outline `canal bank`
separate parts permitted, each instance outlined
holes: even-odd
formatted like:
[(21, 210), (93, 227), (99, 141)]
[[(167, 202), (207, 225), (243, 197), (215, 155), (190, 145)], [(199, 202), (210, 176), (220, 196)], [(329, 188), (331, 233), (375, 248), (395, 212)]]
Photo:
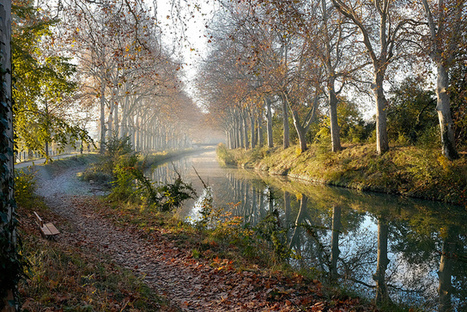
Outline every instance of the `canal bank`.
[(230, 165), (253, 169), (272, 175), (280, 175), (302, 180), (366, 191), (370, 191), (452, 203), (466, 207), (467, 201), (466, 195), (467, 185), (467, 160), (463, 157), (454, 161), (449, 161), (436, 149), (425, 149), (407, 146), (401, 147), (394, 146), (385, 155), (377, 155), (373, 145), (354, 144), (346, 146), (343, 151), (334, 153), (322, 145), (311, 145), (309, 150), (299, 154), (295, 146), (285, 149), (276, 147), (271, 149), (264, 148), (251, 150), (238, 149), (234, 150), (226, 150), (225, 146), (219, 145), (217, 154), (221, 161)]

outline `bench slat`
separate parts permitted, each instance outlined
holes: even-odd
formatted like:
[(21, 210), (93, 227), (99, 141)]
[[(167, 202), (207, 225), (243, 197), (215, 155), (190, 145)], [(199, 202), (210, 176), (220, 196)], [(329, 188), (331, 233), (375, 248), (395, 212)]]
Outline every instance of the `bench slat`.
[(60, 234), (59, 230), (51, 223), (46, 223), (44, 227), (45, 227), (49, 230), (50, 234), (48, 235), (55, 235)]
[(35, 212), (34, 213), (38, 221), (38, 225), (43, 236), (53, 236), (61, 233), (59, 231), (52, 223), (46, 223), (45, 225), (41, 217)]

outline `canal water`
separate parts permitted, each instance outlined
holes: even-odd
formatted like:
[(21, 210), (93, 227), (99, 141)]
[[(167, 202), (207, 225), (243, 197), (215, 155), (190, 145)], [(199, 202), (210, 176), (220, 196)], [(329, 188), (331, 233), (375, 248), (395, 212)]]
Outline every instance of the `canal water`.
[[(226, 207), (252, 225), (256, 224), (274, 212), (281, 226), (285, 229), (284, 242), (298, 256), (288, 261), (297, 268), (323, 273), (323, 278), (338, 282), (342, 286), (371, 299), (382, 300), (388, 299), (397, 303), (407, 303), (427, 311), (467, 311), (467, 214), (465, 208), (441, 203), (374, 193), (369, 193), (296, 181), (280, 177), (263, 176), (253, 171), (233, 168), (221, 168), (217, 162), (214, 149), (177, 159), (152, 169), (151, 177), (154, 181), (169, 182), (176, 178), (176, 172), (180, 173), (184, 181), (192, 182), (199, 195), (203, 194), (203, 184), (199, 177), (212, 188), (214, 207)], [(200, 217), (198, 204), (193, 200), (186, 203), (178, 212), (180, 217), (195, 220)]]

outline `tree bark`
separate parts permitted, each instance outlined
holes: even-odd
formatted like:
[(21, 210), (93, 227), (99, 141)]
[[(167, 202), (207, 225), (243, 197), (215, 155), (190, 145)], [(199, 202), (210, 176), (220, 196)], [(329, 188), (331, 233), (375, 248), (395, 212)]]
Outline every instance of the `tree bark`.
[(262, 120), (262, 111), (260, 110), (258, 114), (257, 122), (258, 132), (258, 136), (257, 134), (258, 139), (258, 143), (259, 147), (262, 147), (264, 144), (263, 137)]
[(389, 150), (389, 145), (387, 131), (387, 125), (386, 110), (387, 102), (384, 94), (383, 85), (384, 73), (377, 72), (376, 68), (375, 71), (376, 71), (373, 91), (375, 96), (376, 104), (376, 139), (377, 151), (380, 156)]
[(100, 105), (100, 153), (103, 154), (105, 153), (106, 136), (105, 113), (105, 84), (102, 80), (101, 84)]
[(437, 100), (437, 104), (436, 109), (438, 113), (440, 129), (442, 148), (442, 153), (450, 160), (458, 159), (459, 157), (456, 149), (454, 135), (453, 126), (453, 122), (451, 114), (450, 99), (446, 89), (449, 87), (449, 79), (447, 71), (445, 67), (440, 62), (437, 66), (437, 86), (436, 90)]
[(267, 129), (268, 147), (271, 148), (275, 145), (273, 143), (272, 124), (272, 120), (271, 101), (268, 99), (266, 99), (267, 117)]
[(2, 254), (0, 256), (1, 261), (0, 266), (0, 308), (2, 312), (11, 312), (15, 311), (15, 307), (10, 305), (8, 301), (15, 300), (13, 294), (16, 287), (15, 272), (20, 268), (15, 261), (18, 257), (16, 246), (16, 226), (15, 213), (14, 190), (14, 169), (13, 124), (11, 78), (12, 69), (11, 64), (11, 1), (2, 1), (0, 4), (0, 47), (1, 73), (0, 96), (0, 116), (0, 160), (0, 249)]
[(246, 110), (242, 115), (243, 132), (244, 142), (244, 146), (242, 146), (246, 149), (244, 150), (248, 150), (249, 146), (248, 129), (248, 118)]
[(253, 150), (256, 146), (256, 139), (255, 122), (255, 117), (253, 111), (251, 111), (250, 114), (250, 120), (251, 138), (251, 147)]
[(299, 119), (298, 112), (296, 111), (292, 111), (294, 125), (299, 139), (299, 143), (300, 151), (301, 153), (307, 150), (306, 137), (306, 130), (308, 130), (301, 126)]
[(283, 146), (284, 150), (290, 146), (290, 133), (288, 117), (288, 109), (286, 100), (283, 97), (282, 101), (283, 105)]
[(341, 151), (342, 148), (340, 142), (340, 129), (338, 124), (337, 111), (337, 107), (338, 101), (334, 85), (334, 79), (330, 78), (331, 81), (329, 82), (328, 87), (330, 111), (330, 129), (331, 135), (332, 151), (335, 152)]

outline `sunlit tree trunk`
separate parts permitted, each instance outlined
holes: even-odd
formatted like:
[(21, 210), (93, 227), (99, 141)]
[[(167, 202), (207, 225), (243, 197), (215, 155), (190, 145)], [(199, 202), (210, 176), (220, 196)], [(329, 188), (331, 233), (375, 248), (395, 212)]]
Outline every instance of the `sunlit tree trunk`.
[(385, 97), (383, 88), (384, 72), (377, 72), (379, 69), (375, 69), (376, 72), (373, 91), (375, 96), (376, 102), (376, 142), (377, 150), (378, 154), (383, 154), (389, 150), (389, 144), (387, 130), (387, 117), (386, 119), (387, 102)]
[(17, 269), (12, 260), (17, 258), (16, 243), (15, 209), (14, 194), (14, 164), (13, 141), (13, 125), (11, 79), (11, 50), (10, 46), (11, 36), (11, 1), (2, 1), (0, 4), (0, 51), (1, 69), (0, 102), (4, 105), (0, 105), (0, 156), (0, 198), (0, 249), (2, 254), (0, 256), (0, 288), (3, 292), (0, 295), (0, 310), (3, 312), (11, 312), (15, 311), (15, 307), (10, 305), (8, 301), (13, 299), (13, 293), (16, 287), (13, 274)]
[(262, 111), (260, 110), (257, 117), (258, 135), (258, 144), (261, 148), (264, 145), (263, 136), (262, 116)]
[(100, 103), (100, 153), (103, 154), (105, 153), (106, 133), (105, 110), (105, 84), (102, 80), (101, 82), (101, 86)]
[(243, 147), (247, 150), (249, 147), (248, 127), (248, 118), (246, 110), (241, 114), (242, 116), (243, 134), (244, 140), (244, 145)]
[(328, 92), (330, 111), (330, 126), (331, 136), (332, 152), (339, 152), (342, 148), (340, 142), (340, 131), (338, 123), (337, 112), (337, 107), (338, 101), (335, 90), (334, 83), (334, 79), (330, 77), (331, 82), (328, 85)]
[(289, 147), (290, 145), (290, 133), (288, 117), (288, 110), (287, 103), (285, 99), (282, 99), (283, 119), (283, 148), (285, 149)]
[(302, 126), (299, 121), (298, 113), (297, 111), (293, 111), (292, 113), (293, 115), (294, 125), (299, 139), (299, 143), (300, 151), (303, 152), (307, 150), (306, 137), (306, 129), (303, 127)]
[(272, 123), (272, 111), (271, 107), (272, 103), (271, 103), (270, 99), (266, 99), (266, 106), (267, 112), (266, 110), (267, 122), (267, 135), (268, 147), (271, 148), (274, 146), (273, 142)]
[[(459, 44), (456, 39), (460, 32), (459, 27), (462, 20), (462, 11), (464, 7), (463, 2), (457, 3), (457, 13), (455, 20), (451, 22), (450, 27), (446, 27), (446, 13), (447, 9), (443, 0), (438, 0), (436, 19), (434, 17), (427, 0), (422, 0), (429, 27), (431, 39), (431, 49), (430, 56), (437, 66), (437, 85), (436, 89), (437, 101), (436, 109), (438, 113), (442, 147), (442, 152), (447, 158), (451, 160), (459, 158), (455, 143), (452, 117), (451, 114), (450, 99), (447, 90), (449, 86), (449, 81), (448, 68), (446, 67), (447, 59), (449, 60), (455, 52), (455, 46)], [(442, 41), (451, 41), (445, 44), (446, 48), (442, 49)], [(459, 33), (449, 33), (449, 31), (454, 32)]]
[(257, 132), (255, 130), (255, 117), (253, 111), (253, 109), (250, 113), (250, 120), (251, 138), (251, 147), (253, 150), (256, 146), (256, 134)]
[[(397, 7), (398, 3), (388, 0), (376, 0), (372, 1), (371, 5), (363, 9), (352, 7), (347, 1), (341, 0), (332, 0), (333, 3), (337, 10), (352, 21), (359, 29), (362, 36), (362, 41), (366, 48), (366, 52), (368, 56), (372, 61), (374, 78), (372, 87), (375, 98), (376, 106), (376, 148), (379, 155), (383, 154), (389, 150), (389, 145), (387, 132), (386, 117), (387, 102), (384, 94), (383, 83), (385, 74), (389, 64), (393, 60), (395, 47), (403, 37), (400, 33), (405, 29), (402, 25), (407, 21), (397, 16)], [(378, 22), (371, 23), (363, 20), (361, 13), (370, 10), (374, 10), (374, 16), (379, 18)], [(376, 44), (372, 41), (372, 37), (378, 37), (378, 43)]]

